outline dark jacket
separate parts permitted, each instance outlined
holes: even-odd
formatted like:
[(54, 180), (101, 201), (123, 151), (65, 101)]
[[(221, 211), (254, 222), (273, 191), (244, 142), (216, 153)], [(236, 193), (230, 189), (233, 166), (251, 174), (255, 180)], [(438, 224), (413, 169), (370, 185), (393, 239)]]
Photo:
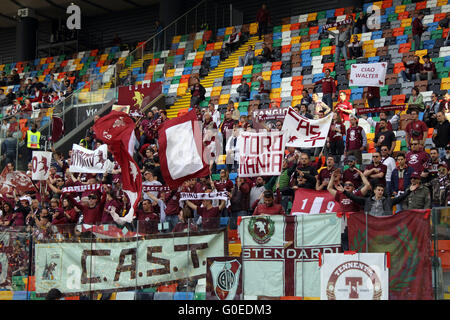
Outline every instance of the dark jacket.
[(250, 96), (250, 88), (248, 84), (246, 82), (245, 84), (241, 84), (237, 89), (238, 94), (239, 92), (239, 97), (244, 97), (249, 98)]
[(432, 140), (437, 148), (444, 148), (446, 147), (450, 140), (450, 122), (446, 119), (442, 124), (436, 123), (435, 128), (437, 131), (437, 135)]
[[(407, 191), (403, 194), (394, 198), (388, 197), (382, 197), (383, 212), (382, 216), (388, 216), (393, 214), (393, 206), (403, 201), (411, 192), (408, 188)], [(345, 191), (344, 192), (345, 195), (352, 200), (364, 206), (364, 212), (370, 213), (373, 206), (375, 202), (373, 194), (372, 194), (367, 197), (360, 197), (356, 196), (352, 193)]]
[[(399, 184), (399, 178), (398, 174), (399, 172), (398, 168), (396, 168), (392, 171), (391, 178), (391, 191), (396, 192), (398, 192)], [(415, 170), (411, 167), (408, 166), (404, 169), (406, 170), (404, 174), (404, 190), (408, 189), (411, 183), (411, 176), (414, 171)]]

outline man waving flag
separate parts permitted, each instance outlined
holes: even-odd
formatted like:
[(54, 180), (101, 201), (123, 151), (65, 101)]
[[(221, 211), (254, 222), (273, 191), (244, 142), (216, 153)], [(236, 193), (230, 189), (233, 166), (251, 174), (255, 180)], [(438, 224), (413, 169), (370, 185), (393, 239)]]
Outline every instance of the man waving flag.
[(110, 113), (96, 121), (93, 127), (96, 138), (107, 144), (115, 159), (121, 167), (122, 188), (128, 197), (132, 205), (129, 211), (124, 217), (120, 219), (123, 223), (132, 221), (134, 217), (134, 213), (137, 208), (142, 192), (142, 177), (138, 166), (133, 158), (134, 148), (136, 140), (134, 131), (135, 127), (135, 123), (126, 113), (117, 111), (111, 111)]
[(202, 133), (199, 126), (195, 110), (192, 110), (184, 115), (165, 122), (159, 127), (158, 133), (159, 153), (161, 170), (164, 180), (172, 189), (176, 189), (186, 180), (197, 177), (204, 177), (210, 174), (209, 168), (204, 159), (203, 154)]

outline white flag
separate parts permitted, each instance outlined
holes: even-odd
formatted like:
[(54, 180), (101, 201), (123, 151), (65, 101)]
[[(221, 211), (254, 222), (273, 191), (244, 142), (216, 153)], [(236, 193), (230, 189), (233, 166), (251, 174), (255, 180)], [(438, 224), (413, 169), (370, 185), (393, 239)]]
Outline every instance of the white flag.
[(32, 180), (47, 180), (49, 175), (49, 171), (51, 163), (52, 156), (52, 152), (38, 151), (33, 151), (32, 156)]
[(333, 114), (332, 112), (327, 116), (323, 118), (315, 120), (309, 119), (298, 114), (294, 109), (290, 107), (284, 121), (282, 129), (286, 135), (286, 147), (312, 148), (319, 147), (323, 147), (326, 141), (331, 123)]
[(385, 81), (387, 64), (385, 61), (380, 63), (358, 64), (351, 64), (351, 70), (349, 84), (351, 86), (363, 86), (382, 87), (385, 85)]
[(104, 173), (112, 169), (113, 165), (111, 161), (107, 159), (107, 146), (105, 143), (95, 150), (90, 150), (82, 147), (76, 144), (73, 144), (70, 169), (69, 167), (70, 172), (93, 173)]
[(281, 174), (284, 155), (285, 143), (285, 136), (282, 131), (262, 132), (255, 133), (242, 131), (237, 140), (237, 145), (239, 152), (239, 177), (270, 176)]

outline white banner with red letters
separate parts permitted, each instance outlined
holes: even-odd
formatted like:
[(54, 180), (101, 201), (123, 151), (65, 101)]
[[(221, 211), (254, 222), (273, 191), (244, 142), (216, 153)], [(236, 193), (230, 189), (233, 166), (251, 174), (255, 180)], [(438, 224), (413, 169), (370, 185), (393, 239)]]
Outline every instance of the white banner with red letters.
[(180, 192), (180, 201), (191, 200), (227, 200), (229, 199), (228, 194), (225, 190), (220, 192), (200, 193)]
[(237, 140), (237, 147), (239, 151), (239, 176), (242, 177), (268, 176), (279, 175), (281, 174), (285, 145), (285, 137), (283, 131), (261, 132), (256, 133), (242, 131)]
[(380, 63), (358, 64), (352, 64), (349, 82), (349, 86), (361, 86), (382, 87), (385, 85), (385, 81), (387, 65), (385, 61)]
[(320, 263), (320, 284), (321, 282), (320, 297), (321, 300), (388, 300), (389, 294), (389, 271), (390, 257), (385, 253), (364, 253), (347, 252), (343, 253), (325, 253), (321, 256)]
[(43, 180), (47, 180), (49, 176), (49, 171), (51, 163), (52, 156), (52, 152), (40, 151), (33, 151), (32, 156), (32, 180), (38, 181)]
[(325, 117), (320, 119), (309, 119), (298, 114), (294, 109), (290, 107), (284, 120), (282, 129), (286, 134), (286, 147), (307, 148), (323, 147), (326, 141), (332, 119), (333, 114), (331, 113)]
[(104, 144), (94, 150), (90, 150), (82, 147), (76, 144), (73, 144), (71, 160), (71, 163), (69, 168), (70, 172), (91, 173), (104, 173), (107, 171), (112, 169), (113, 165), (111, 161), (107, 157), (107, 146), (108, 145)]
[(339, 253), (341, 246), (341, 227), (342, 219), (337, 218), (335, 214), (288, 216), (283, 215), (242, 217), (239, 229), (242, 251), (244, 295), (249, 296), (268, 296), (272, 297), (291, 296), (314, 298), (320, 298), (320, 275), (319, 260), (320, 256), (326, 253)]
[(328, 213), (337, 212), (340, 208), (339, 204), (335, 201), (333, 196), (329, 192), (325, 190), (319, 190), (305, 189), (301, 188), (296, 190), (294, 201), (292, 207), (291, 214), (295, 215), (302, 214), (311, 214)]

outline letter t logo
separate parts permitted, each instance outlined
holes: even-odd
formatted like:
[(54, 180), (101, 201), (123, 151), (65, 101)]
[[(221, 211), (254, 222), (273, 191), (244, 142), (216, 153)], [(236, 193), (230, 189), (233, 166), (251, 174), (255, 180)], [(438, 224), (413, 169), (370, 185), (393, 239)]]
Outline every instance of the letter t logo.
[(362, 285), (363, 283), (362, 278), (360, 277), (346, 277), (345, 280), (345, 285), (350, 285), (350, 293), (349, 298), (352, 299), (358, 299), (359, 297), (357, 289), (358, 285)]

